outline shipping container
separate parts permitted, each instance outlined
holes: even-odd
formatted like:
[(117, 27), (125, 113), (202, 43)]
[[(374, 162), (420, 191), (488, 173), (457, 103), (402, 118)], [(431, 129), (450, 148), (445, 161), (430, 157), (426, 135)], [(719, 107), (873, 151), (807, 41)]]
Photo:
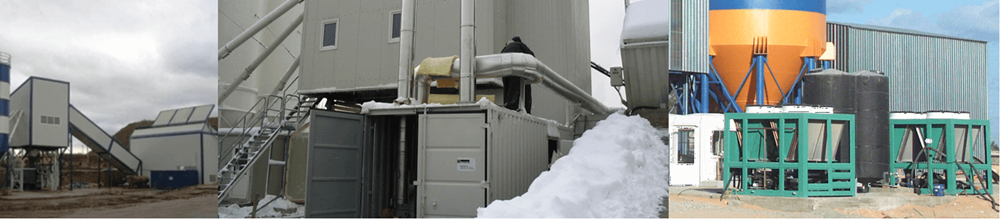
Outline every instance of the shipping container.
[(551, 121), (505, 109), (490, 103), (426, 106), (409, 106), (365, 109), (362, 114), (356, 114), (317, 110), (312, 112), (310, 131), (308, 171), (306, 186), (306, 216), (337, 216), (370, 217), (381, 216), (382, 209), (395, 207), (395, 217), (475, 217), (478, 207), (484, 207), (495, 200), (510, 199), (525, 193), (535, 178), (548, 168), (552, 154), (570, 148), (560, 147), (561, 141), (572, 137), (568, 129)]
[(150, 182), (152, 187), (158, 189), (175, 189), (198, 184), (199, 175), (197, 170), (152, 170), (150, 176)]

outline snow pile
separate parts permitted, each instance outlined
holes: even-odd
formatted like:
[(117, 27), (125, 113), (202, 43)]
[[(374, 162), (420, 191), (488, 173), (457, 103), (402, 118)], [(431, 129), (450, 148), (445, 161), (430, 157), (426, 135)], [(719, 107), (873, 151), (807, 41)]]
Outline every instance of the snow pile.
[(591, 130), (585, 132), (581, 138), (577, 139), (569, 153), (555, 162), (549, 171), (544, 172), (535, 179), (526, 193), (511, 200), (497, 200), (485, 208), (478, 208), (478, 216), (490, 218), (511, 217), (613, 217), (617, 218), (658, 217), (663, 209), (662, 199), (668, 195), (668, 170), (669, 150), (661, 141), (656, 129), (651, 126), (648, 121), (637, 116), (629, 117), (616, 113), (601, 121)]
[(664, 38), (669, 37), (671, 30), (670, 26), (671, 22), (670, 17), (670, 7), (671, 1), (663, 0), (652, 0), (648, 1), (641, 1), (633, 3), (626, 9), (626, 13), (624, 18), (621, 39), (624, 40), (646, 40)]
[[(258, 217), (272, 217), (270, 218), (279, 217), (285, 218), (292, 217), (304, 217), (305, 211), (304, 207), (282, 198), (275, 200), (266, 206), (263, 205), (275, 198), (275, 195), (268, 195), (259, 201), (257, 206), (264, 206), (259, 208), (255, 216)], [(220, 218), (246, 218), (250, 216), (253, 206), (240, 207), (235, 204), (219, 208), (218, 213)]]

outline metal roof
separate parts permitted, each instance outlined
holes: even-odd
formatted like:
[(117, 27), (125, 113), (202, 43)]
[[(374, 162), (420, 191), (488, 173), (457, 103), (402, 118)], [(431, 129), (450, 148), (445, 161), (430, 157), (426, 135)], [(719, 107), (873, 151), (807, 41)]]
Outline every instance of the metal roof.
[(953, 36), (932, 33), (913, 30), (907, 29), (888, 27), (881, 26), (860, 24), (843, 22), (839, 22), (827, 21), (827, 23), (840, 25), (847, 26), (853, 28), (863, 29), (904, 34), (923, 36), (952, 39), (959, 40), (979, 42), (986, 43), (986, 41), (973, 39), (964, 38)]

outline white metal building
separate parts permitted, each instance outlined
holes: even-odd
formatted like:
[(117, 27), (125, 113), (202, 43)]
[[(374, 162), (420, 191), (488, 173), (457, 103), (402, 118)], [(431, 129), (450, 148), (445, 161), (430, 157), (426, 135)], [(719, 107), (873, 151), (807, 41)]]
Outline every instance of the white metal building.
[(670, 185), (700, 185), (702, 182), (716, 180), (719, 176), (720, 159), (722, 158), (722, 137), (724, 126), (724, 114), (697, 114), (681, 115), (671, 114), (669, 131), (671, 152), (670, 163)]
[(167, 110), (160, 112), (151, 127), (136, 129), (130, 138), (131, 151), (143, 161), (143, 175), (150, 176), (150, 171), (163, 170), (197, 170), (199, 174), (199, 183), (204, 184), (215, 183), (218, 170), (218, 146), (217, 133), (207, 122), (210, 113), (214, 109), (214, 105), (203, 105), (199, 106)]
[(21, 147), (35, 147), (64, 148), (69, 146), (69, 138), (65, 137), (69, 130), (69, 82), (37, 77), (31, 77), (11, 93), (11, 114), (21, 113), (19, 121), (10, 121), (13, 125), (10, 146), (14, 148)]
[[(360, 96), (378, 100), (395, 100), (400, 56), (398, 23), (402, 2), (389, 0), (369, 1), (354, 0), (350, 1), (306, 1), (301, 44), (302, 59), (300, 68), (299, 93), (310, 94), (347, 94), (353, 97)], [(512, 37), (517, 36), (534, 51), (537, 58), (584, 91), (590, 92), (589, 10), (587, 1), (529, 1), (507, 0), (475, 0), (475, 55), (498, 54)], [(414, 66), (429, 57), (446, 57), (460, 54), (460, 1), (456, 0), (416, 1), (414, 16), (413, 51)], [(544, 86), (534, 85), (532, 114), (565, 123), (584, 111)], [(500, 80), (480, 79), (477, 83), (477, 94), (497, 95), (497, 100), (501, 99)], [(333, 37), (333, 45), (329, 45), (324, 39)]]

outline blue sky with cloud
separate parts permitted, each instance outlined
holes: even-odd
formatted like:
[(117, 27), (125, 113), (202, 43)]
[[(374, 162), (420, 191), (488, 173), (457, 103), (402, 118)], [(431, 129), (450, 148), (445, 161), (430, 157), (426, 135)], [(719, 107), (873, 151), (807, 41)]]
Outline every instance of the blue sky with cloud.
[(1000, 0), (955, 0), (949, 1), (919, 0), (828, 0), (827, 21), (835, 21), (902, 28), (972, 39), (987, 41), (989, 84), (989, 89), (983, 92), (989, 92), (989, 117), (994, 131), (992, 139), (996, 139), (1000, 126), (1000, 77), (998, 66), (1000, 59), (998, 55), (1000, 36)]

